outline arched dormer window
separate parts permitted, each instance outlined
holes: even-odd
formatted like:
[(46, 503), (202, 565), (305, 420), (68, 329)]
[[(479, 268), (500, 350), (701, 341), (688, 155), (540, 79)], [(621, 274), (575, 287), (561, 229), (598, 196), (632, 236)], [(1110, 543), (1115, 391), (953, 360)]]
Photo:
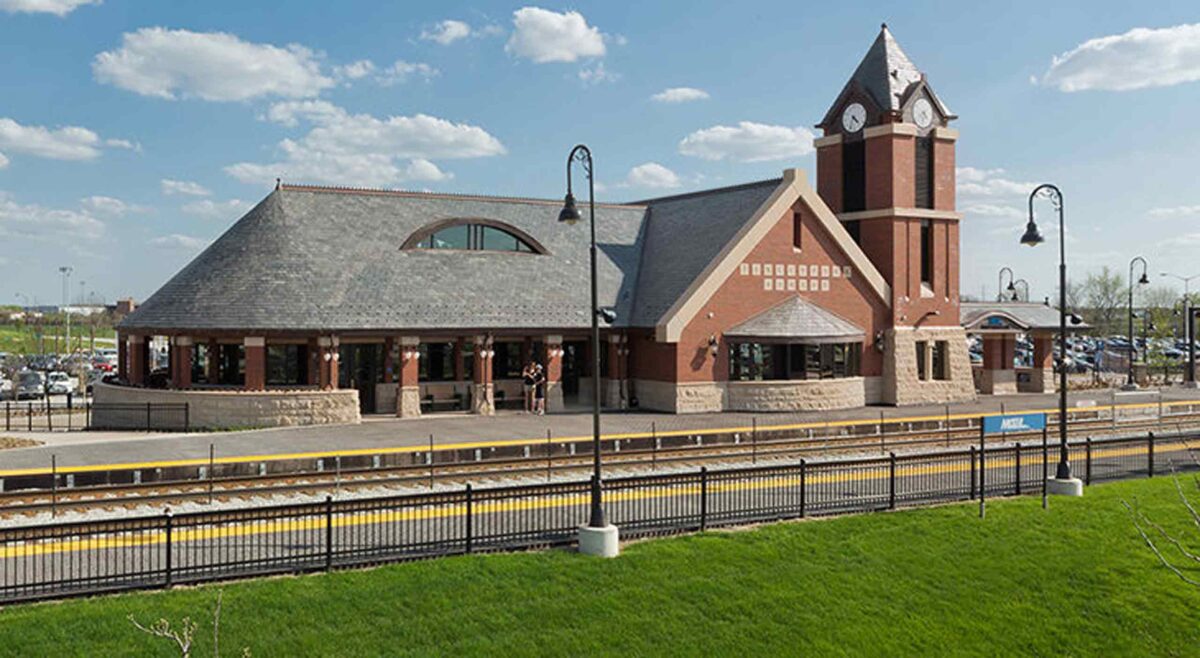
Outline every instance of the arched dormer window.
[(433, 223), (414, 232), (405, 242), (401, 248), (406, 250), (425, 249), (478, 250), (542, 254), (548, 252), (533, 238), (519, 229), (507, 224), (493, 220), (483, 219), (450, 219)]

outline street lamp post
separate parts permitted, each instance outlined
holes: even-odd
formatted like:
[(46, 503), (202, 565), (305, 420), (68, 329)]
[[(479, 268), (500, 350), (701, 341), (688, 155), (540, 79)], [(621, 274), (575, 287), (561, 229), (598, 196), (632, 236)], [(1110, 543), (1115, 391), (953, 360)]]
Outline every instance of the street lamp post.
[(1060, 453), (1055, 478), (1046, 483), (1049, 493), (1082, 496), (1082, 482), (1071, 474), (1067, 433), (1068, 376), (1067, 369), (1067, 272), (1065, 248), (1064, 206), (1062, 192), (1053, 184), (1040, 184), (1029, 195), (1029, 220), (1020, 242), (1029, 246), (1035, 246), (1045, 241), (1035, 221), (1033, 205), (1035, 198), (1040, 195), (1046, 197), (1058, 212), (1060, 240), (1059, 289), (1059, 313), (1060, 317), (1059, 348), (1059, 433)]
[[(1015, 280), (1010, 286), (1013, 290), (1011, 301), (1023, 301), (1028, 302), (1029, 298), (1029, 283), (1024, 278)], [(1017, 286), (1022, 286), (1024, 291), (1023, 297), (1018, 294)]]
[(1188, 362), (1185, 370), (1186, 378), (1184, 385), (1192, 387), (1196, 386), (1195, 369), (1195, 342), (1193, 334), (1193, 315), (1195, 311), (1190, 304), (1190, 281), (1200, 278), (1200, 274), (1186, 277), (1166, 272), (1161, 272), (1160, 276), (1178, 279), (1184, 283), (1184, 335), (1188, 345)]
[[(998, 274), (997, 301), (1003, 301), (1005, 291), (1010, 292), (1014, 292), (1014, 284), (1013, 279), (1014, 275), (1013, 270), (1009, 267), (1005, 266), (1000, 269)], [(1007, 271), (1009, 283), (1006, 288), (1004, 285), (1004, 276)]]
[(573, 225), (581, 219), (572, 190), (572, 165), (576, 162), (580, 163), (588, 178), (588, 188), (590, 236), (590, 306), (592, 342), (592, 360), (593, 472), (591, 480), (589, 523), (580, 529), (579, 546), (581, 552), (606, 557), (616, 557), (618, 550), (618, 532), (616, 527), (607, 523), (602, 505), (600, 419), (601, 410), (600, 343), (599, 321), (602, 314), (609, 323), (615, 319), (611, 311), (603, 311), (599, 308), (598, 297), (597, 254), (594, 189), (594, 167), (591, 151), (586, 145), (578, 144), (571, 151), (567, 160), (567, 192), (558, 221)]
[(59, 271), (63, 276), (63, 310), (65, 314), (66, 330), (66, 351), (68, 355), (71, 353), (70, 332), (70, 320), (69, 301), (68, 297), (69, 293), (69, 281), (73, 268), (69, 266), (60, 266)]
[(1136, 347), (1134, 333), (1134, 325), (1133, 308), (1135, 283), (1134, 278), (1135, 265), (1140, 263), (1142, 268), (1142, 275), (1135, 285), (1145, 285), (1149, 283), (1147, 276), (1147, 262), (1143, 257), (1137, 256), (1130, 260), (1128, 286), (1128, 339), (1129, 343), (1127, 380), (1124, 390), (1136, 390), (1138, 387), (1135, 381), (1135, 372), (1134, 363), (1136, 352)]

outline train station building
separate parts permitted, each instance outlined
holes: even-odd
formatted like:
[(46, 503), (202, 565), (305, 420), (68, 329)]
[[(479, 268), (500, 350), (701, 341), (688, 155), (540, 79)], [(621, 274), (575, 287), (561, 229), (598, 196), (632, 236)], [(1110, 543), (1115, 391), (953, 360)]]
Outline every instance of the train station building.
[[(782, 411), (962, 401), (1015, 386), (1008, 335), (1045, 322), (998, 306), (966, 307), (959, 300), (959, 221), (955, 203), (955, 117), (885, 27), (817, 126), (815, 183), (802, 171), (788, 168), (776, 179), (597, 208), (600, 304), (615, 311), (615, 321), (602, 325), (601, 382), (606, 406), (675, 412)], [(146, 388), (152, 376), (147, 346), (151, 336), (169, 336), (170, 358), (164, 393), (258, 394), (277, 406), (311, 404), (324, 393), (352, 391), (356, 412), (410, 416), (451, 410), (481, 414), (521, 403), (521, 366), (533, 358), (546, 367), (548, 409), (553, 412), (590, 399), (588, 227), (557, 222), (563, 201), (281, 184), (120, 324), (121, 377), (128, 390)], [(973, 373), (967, 347), (967, 329), (990, 336), (982, 375)], [(1048, 343), (1040, 343), (1043, 367), (1049, 363)]]

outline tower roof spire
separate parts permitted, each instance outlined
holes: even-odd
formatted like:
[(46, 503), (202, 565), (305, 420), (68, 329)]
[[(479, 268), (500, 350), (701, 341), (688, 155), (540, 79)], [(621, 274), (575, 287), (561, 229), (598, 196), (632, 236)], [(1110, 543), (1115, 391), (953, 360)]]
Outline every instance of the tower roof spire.
[[(852, 88), (868, 96), (881, 112), (899, 112), (912, 87), (924, 80), (924, 75), (908, 57), (893, 36), (886, 23), (882, 23), (878, 35), (819, 126), (824, 126), (834, 119), (834, 115), (840, 107), (843, 98)], [(930, 90), (930, 95), (934, 98), (943, 114), (948, 117), (954, 116)]]

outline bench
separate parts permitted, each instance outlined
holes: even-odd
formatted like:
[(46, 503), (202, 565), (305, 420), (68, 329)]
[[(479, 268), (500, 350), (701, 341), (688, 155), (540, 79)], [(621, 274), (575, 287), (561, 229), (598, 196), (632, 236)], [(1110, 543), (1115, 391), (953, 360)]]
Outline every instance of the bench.
[(441, 410), (459, 410), (463, 409), (463, 395), (455, 392), (454, 396), (438, 398), (431, 394), (425, 396), (421, 401), (421, 406), (423, 410), (427, 410), (431, 412)]

